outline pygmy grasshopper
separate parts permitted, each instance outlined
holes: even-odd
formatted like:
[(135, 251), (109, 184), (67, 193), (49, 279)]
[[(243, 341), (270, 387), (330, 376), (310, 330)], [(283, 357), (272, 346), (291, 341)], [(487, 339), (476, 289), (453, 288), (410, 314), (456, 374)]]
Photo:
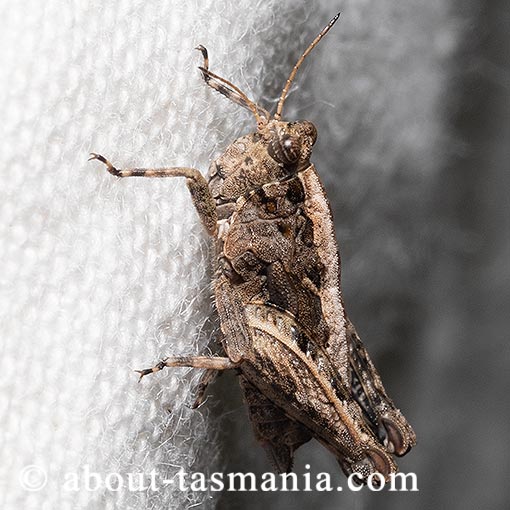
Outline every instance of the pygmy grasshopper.
[(313, 437), (334, 453), (345, 474), (356, 472), (362, 482), (375, 471), (387, 478), (397, 469), (393, 456), (403, 456), (415, 443), (415, 435), (410, 425), (386, 394), (379, 375), (345, 311), (340, 286), (340, 263), (332, 216), (326, 194), (310, 157), (318, 133), (310, 121), (281, 121), (282, 108), (296, 73), (306, 57), (339, 18), (337, 14), (318, 35), (298, 60), (283, 89), (274, 116), (252, 101), (235, 85), (210, 71), (207, 49), (199, 47), (205, 61), (200, 69), (207, 85), (252, 112), (257, 122), (257, 130), (234, 141), (218, 159), (211, 163), (207, 180), (197, 169), (178, 167), (155, 169), (117, 169), (103, 156), (93, 153), (90, 159), (100, 160), (115, 177), (185, 177), (196, 210), (215, 247), (214, 273), (215, 301), (221, 327), (221, 356), (168, 357), (152, 368), (139, 371), (142, 377), (167, 367), (184, 366), (205, 369), (196, 404), (202, 401), (206, 386), (219, 370), (235, 369), (238, 374), (256, 436), (268, 452), (276, 471), (291, 471), (294, 451)]

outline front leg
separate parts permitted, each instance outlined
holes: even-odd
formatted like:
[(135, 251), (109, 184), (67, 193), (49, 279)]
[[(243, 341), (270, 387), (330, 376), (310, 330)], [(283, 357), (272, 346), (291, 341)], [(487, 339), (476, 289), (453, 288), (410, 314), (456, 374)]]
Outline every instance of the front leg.
[(207, 181), (202, 174), (198, 170), (193, 168), (179, 167), (148, 169), (141, 168), (123, 169), (118, 169), (103, 156), (92, 152), (88, 161), (97, 159), (106, 165), (108, 172), (117, 177), (153, 177), (157, 178), (168, 177), (185, 177), (188, 188), (191, 194), (192, 200), (202, 223), (210, 235), (215, 235), (217, 230), (217, 219), (216, 206), (209, 189)]

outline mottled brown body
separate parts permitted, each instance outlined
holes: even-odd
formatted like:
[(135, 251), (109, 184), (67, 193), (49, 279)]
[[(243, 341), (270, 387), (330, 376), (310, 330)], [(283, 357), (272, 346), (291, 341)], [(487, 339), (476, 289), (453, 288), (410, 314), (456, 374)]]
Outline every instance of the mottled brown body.
[(335, 18), (302, 56), (286, 84), (276, 113), (272, 118), (264, 109), (253, 103), (235, 86), (209, 71), (207, 51), (199, 46), (204, 56), (203, 75), (208, 84), (239, 104), (250, 109), (257, 118), (257, 131), (237, 139), (210, 167), (207, 181), (197, 170), (184, 168), (118, 170), (102, 156), (91, 155), (106, 164), (111, 173), (118, 176), (186, 176), (196, 209), (215, 243), (215, 299), (221, 325), (223, 357), (168, 358), (153, 368), (140, 371), (142, 376), (169, 366), (191, 366), (206, 369), (197, 403), (201, 401), (205, 388), (217, 370), (233, 368), (237, 370), (256, 435), (268, 452), (277, 471), (290, 471), (295, 450), (313, 437), (334, 453), (345, 473), (358, 472), (363, 482), (371, 473), (380, 472), (386, 478), (397, 469), (393, 457), (405, 454), (416, 442), (413, 430), (387, 395), (377, 372), (344, 309), (340, 284), (340, 263), (329, 202), (310, 157), (317, 135), (315, 127), (309, 121), (285, 122), (280, 120), (281, 108), (291, 81), (302, 60), (334, 22)]

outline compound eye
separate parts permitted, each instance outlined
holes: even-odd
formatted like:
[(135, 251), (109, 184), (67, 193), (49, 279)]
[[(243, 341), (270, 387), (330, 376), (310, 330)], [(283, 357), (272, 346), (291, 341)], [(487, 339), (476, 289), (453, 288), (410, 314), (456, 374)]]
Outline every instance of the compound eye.
[(268, 148), (269, 155), (278, 162), (282, 163), (284, 165), (289, 165), (295, 163), (299, 158), (301, 151), (301, 138), (297, 136), (287, 133), (280, 134), (276, 133), (270, 141)]
[(309, 137), (312, 146), (316, 141), (317, 139), (317, 130), (313, 123), (309, 121), (303, 121), (302, 124), (303, 128), (303, 132), (305, 136)]

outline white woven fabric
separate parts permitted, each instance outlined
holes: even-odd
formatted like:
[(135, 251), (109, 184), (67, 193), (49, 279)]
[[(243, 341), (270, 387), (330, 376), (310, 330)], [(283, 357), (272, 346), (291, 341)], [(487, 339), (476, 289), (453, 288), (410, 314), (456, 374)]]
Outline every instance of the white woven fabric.
[[(3, 26), (0, 36), (1, 102), (1, 290), (1, 428), (0, 507), (5, 510), (32, 509), (186, 508), (198, 502), (209, 508), (215, 503), (210, 494), (181, 492), (171, 486), (154, 493), (104, 490), (70, 492), (61, 488), (67, 473), (76, 473), (83, 479), (85, 466), (102, 475), (158, 471), (163, 477), (172, 478), (179, 469), (203, 471), (218, 468), (214, 431), (204, 412), (188, 410), (198, 375), (186, 369), (169, 370), (137, 385), (132, 369), (146, 367), (165, 355), (199, 353), (206, 345), (210, 331), (211, 304), (207, 258), (208, 245), (193, 209), (183, 180), (113, 179), (98, 162), (87, 163), (88, 151), (100, 152), (120, 166), (194, 166), (205, 172), (211, 158), (251, 122), (250, 116), (204, 85), (197, 67), (202, 59), (194, 47), (201, 43), (209, 48), (212, 68), (235, 81), (255, 96), (276, 77), (282, 82), (282, 69), (269, 66), (277, 40), (290, 40), (287, 52), (303, 45), (304, 0), (283, 6), (280, 2), (220, 1), (115, 0), (88, 2), (53, 0), (11, 1), (3, 2), (0, 10)], [(47, 486), (33, 493), (21, 487), (19, 477), (25, 475), (24, 483), (38, 484), (38, 473), (22, 470), (32, 464), (47, 472)], [(292, 43), (290, 31), (302, 33)]]
[[(342, 7), (342, 21), (314, 53), (289, 96), (284, 114), (290, 118), (307, 117), (320, 127), (314, 160), (330, 191), (348, 270), (345, 295), (367, 319), (359, 329), (381, 349), (395, 320), (391, 297), (416, 304), (417, 260), (427, 222), (422, 186), (431, 182), (442, 161), (446, 141), (442, 111), (447, 59), (455, 49), (457, 33), (449, 16), (450, 2), (345, 1), (335, 6), (329, 1), (167, 0), (110, 0), (83, 2), (64, 0), (5, 0), (0, 5), (0, 99), (1, 103), (0, 162), (0, 291), (0, 423), (0, 508), (5, 509), (109, 509), (214, 507), (217, 494), (179, 491), (171, 485), (157, 492), (120, 490), (70, 491), (63, 489), (66, 473), (77, 473), (83, 483), (85, 467), (102, 475), (157, 472), (170, 480), (179, 471), (210, 471), (222, 469), (216, 425), (209, 420), (207, 405), (198, 412), (188, 409), (199, 374), (186, 369), (171, 369), (138, 383), (132, 369), (145, 367), (166, 355), (200, 353), (206, 346), (212, 331), (207, 241), (182, 180), (114, 179), (99, 162), (86, 163), (89, 151), (102, 153), (120, 167), (194, 166), (205, 172), (210, 160), (238, 135), (254, 128), (252, 116), (205, 86), (197, 69), (202, 57), (193, 48), (202, 43), (209, 49), (212, 70), (236, 83), (255, 100), (275, 100), (295, 58), (330, 17)], [(244, 459), (235, 468), (269, 470), (262, 449), (241, 450), (250, 432), (244, 422), (239, 447)], [(275, 508), (295, 507), (315, 494), (270, 494)], [(321, 447), (306, 446), (307, 455), (325, 469), (339, 471), (334, 461)], [(47, 473), (46, 487), (34, 492), (21, 486), (39, 481), (37, 472), (23, 470), (34, 464)], [(327, 494), (329, 507), (352, 497), (359, 501), (359, 495)], [(258, 494), (242, 502), (244, 508), (260, 508)], [(301, 449), (297, 457), (298, 471), (306, 461)]]

